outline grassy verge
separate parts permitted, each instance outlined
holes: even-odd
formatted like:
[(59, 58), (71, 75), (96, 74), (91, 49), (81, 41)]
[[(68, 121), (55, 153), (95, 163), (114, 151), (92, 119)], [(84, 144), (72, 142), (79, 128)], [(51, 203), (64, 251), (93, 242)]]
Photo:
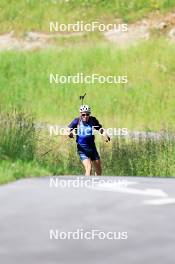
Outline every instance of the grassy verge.
[(42, 166), (37, 162), (33, 161), (28, 162), (20, 160), (21, 159), (17, 160), (14, 161), (9, 159), (10, 160), (1, 160), (0, 165), (0, 184), (4, 184), (13, 181), (23, 178), (35, 177), (51, 175), (51, 171), (48, 169)]
[[(73, 47), (35, 52), (6, 52), (0, 53), (0, 69), (1, 73), (0, 80), (0, 87), (1, 97), (0, 102), (2, 109), (8, 109), (12, 107), (23, 107), (29, 114), (32, 110), (36, 115), (37, 121), (44, 121), (54, 123), (67, 125), (78, 113), (79, 103), (79, 95), (87, 91), (87, 98), (85, 102), (91, 105), (93, 115), (97, 116), (106, 127), (125, 127), (131, 130), (141, 130), (145, 129), (158, 130), (169, 128), (174, 128), (175, 112), (174, 113), (175, 97), (175, 78), (174, 74), (175, 68), (175, 57), (171, 55), (175, 53), (175, 46), (162, 38), (157, 38), (143, 43), (123, 51), (114, 46), (103, 42), (85, 47)], [(106, 76), (111, 75), (115, 76), (122, 75), (128, 75), (128, 84), (72, 84), (49, 84), (49, 77), (50, 73), (64, 75), (74, 75), (82, 72), (86, 75), (95, 73)]]
[(63, 0), (20, 0), (16, 1), (10, 0), (9, 1), (1, 0), (0, 5), (1, 14), (0, 17), (0, 24), (1, 32), (5, 32), (13, 30), (18, 33), (22, 34), (24, 32), (33, 30), (44, 31), (49, 31), (49, 21), (57, 21), (60, 23), (73, 23), (78, 20), (82, 20), (85, 22), (93, 21), (97, 19), (102, 22), (110, 22), (115, 19), (120, 17), (126, 22), (135, 20), (144, 17), (148, 13), (156, 10), (163, 11), (167, 10), (171, 8), (175, 7), (175, 3), (174, 0), (104, 0), (71, 0), (67, 1)]

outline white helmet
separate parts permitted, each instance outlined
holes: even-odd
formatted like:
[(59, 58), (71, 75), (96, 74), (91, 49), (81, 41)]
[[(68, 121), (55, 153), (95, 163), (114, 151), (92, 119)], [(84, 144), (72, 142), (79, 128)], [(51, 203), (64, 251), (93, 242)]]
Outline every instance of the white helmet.
[(80, 108), (80, 113), (85, 112), (89, 113), (90, 115), (91, 111), (91, 110), (90, 106), (86, 105), (81, 105)]

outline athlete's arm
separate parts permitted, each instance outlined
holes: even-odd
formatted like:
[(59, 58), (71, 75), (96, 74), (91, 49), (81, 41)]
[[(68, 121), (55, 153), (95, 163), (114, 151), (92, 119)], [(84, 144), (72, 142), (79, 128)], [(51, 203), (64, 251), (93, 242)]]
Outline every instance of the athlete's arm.
[(100, 134), (103, 134), (101, 135), (105, 137), (105, 141), (107, 142), (110, 141), (110, 138), (106, 131), (95, 117), (92, 117), (94, 125), (94, 128), (97, 130), (99, 130)]
[(73, 130), (76, 128), (77, 128), (79, 120), (79, 118), (75, 118), (68, 126), (67, 130), (67, 134), (70, 138), (74, 138)]

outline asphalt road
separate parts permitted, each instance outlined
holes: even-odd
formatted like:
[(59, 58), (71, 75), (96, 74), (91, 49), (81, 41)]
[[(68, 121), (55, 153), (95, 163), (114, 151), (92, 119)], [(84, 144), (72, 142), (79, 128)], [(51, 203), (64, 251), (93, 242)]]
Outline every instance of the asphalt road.
[[(21, 180), (0, 187), (0, 262), (3, 264), (82, 264), (105, 264), (115, 263), (124, 264), (175, 264), (175, 179), (130, 177), (100, 177), (95, 179), (88, 177), (71, 177), (67, 176), (63, 177), (30, 179)], [(99, 234), (100, 230), (106, 237), (97, 235), (92, 239), (92, 234)], [(112, 236), (115, 232), (115, 239), (107, 236), (111, 231)], [(87, 233), (91, 235), (88, 239), (82, 236)], [(77, 238), (80, 232), (82, 237)]]

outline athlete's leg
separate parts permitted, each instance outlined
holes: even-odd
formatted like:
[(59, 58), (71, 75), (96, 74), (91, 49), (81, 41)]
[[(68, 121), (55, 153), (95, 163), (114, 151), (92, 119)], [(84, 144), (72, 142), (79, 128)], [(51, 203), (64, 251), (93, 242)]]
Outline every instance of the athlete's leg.
[(92, 163), (90, 159), (84, 159), (83, 161), (82, 159), (83, 166), (84, 164), (85, 172), (85, 176), (90, 176), (91, 175)]
[(94, 160), (93, 163), (95, 170), (97, 176), (100, 176), (102, 174), (101, 161), (99, 158), (98, 160)]

